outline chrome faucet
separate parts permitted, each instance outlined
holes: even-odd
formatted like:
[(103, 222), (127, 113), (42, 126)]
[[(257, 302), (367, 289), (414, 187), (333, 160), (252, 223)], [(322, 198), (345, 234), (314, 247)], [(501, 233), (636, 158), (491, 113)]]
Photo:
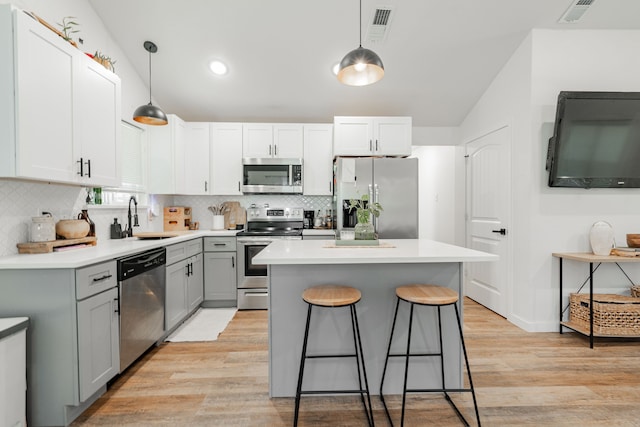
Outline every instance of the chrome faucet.
[(133, 226), (138, 227), (139, 225), (137, 209), (138, 204), (135, 196), (131, 196), (129, 200), (128, 210), (126, 236), (129, 237), (133, 237), (132, 222), (131, 202), (134, 202), (135, 211), (133, 217)]

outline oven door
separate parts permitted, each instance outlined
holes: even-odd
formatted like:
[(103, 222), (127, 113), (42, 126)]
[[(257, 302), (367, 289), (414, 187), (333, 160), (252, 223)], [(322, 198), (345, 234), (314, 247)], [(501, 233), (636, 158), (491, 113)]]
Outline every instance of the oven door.
[(253, 258), (261, 251), (273, 241), (265, 238), (257, 238), (245, 240), (238, 237), (238, 253), (237, 286), (239, 289), (258, 288), (267, 288), (268, 266), (264, 264), (258, 264), (253, 262)]

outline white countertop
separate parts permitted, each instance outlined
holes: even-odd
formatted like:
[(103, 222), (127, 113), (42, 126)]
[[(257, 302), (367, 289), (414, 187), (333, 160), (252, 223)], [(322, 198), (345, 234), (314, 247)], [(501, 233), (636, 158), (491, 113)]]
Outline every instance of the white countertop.
[(335, 236), (336, 229), (303, 229), (303, 236), (307, 235), (311, 235), (311, 236), (315, 235), (328, 236)]
[(499, 261), (498, 255), (474, 250), (426, 239), (384, 239), (379, 242), (384, 245), (394, 247), (370, 247), (364, 248), (342, 247), (327, 247), (334, 244), (334, 241), (318, 240), (277, 240), (270, 244), (253, 258), (255, 262), (263, 264), (297, 265), (306, 264), (368, 264), (391, 263), (423, 263)]
[(181, 236), (161, 239), (139, 239), (135, 237), (123, 239), (98, 239), (97, 245), (65, 251), (41, 254), (20, 254), (0, 257), (0, 269), (46, 269), (77, 268), (133, 254), (158, 247), (174, 244), (200, 237), (212, 237), (233, 236), (241, 230), (198, 230), (196, 231), (185, 231)]
[(0, 339), (4, 338), (27, 328), (29, 323), (29, 317), (14, 317), (12, 318), (0, 318)]

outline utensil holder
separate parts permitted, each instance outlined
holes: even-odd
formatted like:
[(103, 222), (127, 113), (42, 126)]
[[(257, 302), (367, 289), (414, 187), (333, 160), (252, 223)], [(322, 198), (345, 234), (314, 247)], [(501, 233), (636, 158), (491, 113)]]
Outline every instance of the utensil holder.
[(224, 230), (224, 215), (213, 215), (213, 225), (212, 229), (215, 230)]

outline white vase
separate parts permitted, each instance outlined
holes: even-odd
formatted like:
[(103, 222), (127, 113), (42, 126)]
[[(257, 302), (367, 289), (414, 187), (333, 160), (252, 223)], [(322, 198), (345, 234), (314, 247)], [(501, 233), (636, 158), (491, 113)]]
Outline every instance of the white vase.
[(604, 221), (596, 221), (591, 228), (589, 237), (592, 250), (595, 255), (606, 256), (610, 255), (610, 253), (614, 245), (614, 233), (610, 224)]

